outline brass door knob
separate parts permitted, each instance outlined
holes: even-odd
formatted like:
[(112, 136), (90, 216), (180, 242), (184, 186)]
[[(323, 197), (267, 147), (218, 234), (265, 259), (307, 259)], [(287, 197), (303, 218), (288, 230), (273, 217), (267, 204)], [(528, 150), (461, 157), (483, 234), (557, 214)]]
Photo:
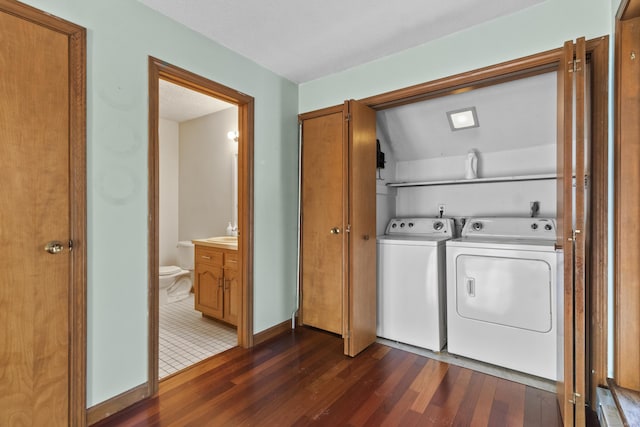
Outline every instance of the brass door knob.
[(44, 250), (53, 255), (63, 252), (64, 248), (65, 248), (63, 243), (59, 241), (50, 241), (52, 242), (48, 242), (44, 248)]

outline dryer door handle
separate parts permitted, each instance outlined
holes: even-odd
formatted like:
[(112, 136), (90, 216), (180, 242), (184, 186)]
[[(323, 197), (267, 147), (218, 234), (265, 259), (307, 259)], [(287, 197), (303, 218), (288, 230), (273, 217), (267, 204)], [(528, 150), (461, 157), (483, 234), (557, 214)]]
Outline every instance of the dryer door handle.
[(466, 289), (468, 296), (473, 297), (475, 297), (475, 279), (473, 278), (467, 277), (466, 280)]

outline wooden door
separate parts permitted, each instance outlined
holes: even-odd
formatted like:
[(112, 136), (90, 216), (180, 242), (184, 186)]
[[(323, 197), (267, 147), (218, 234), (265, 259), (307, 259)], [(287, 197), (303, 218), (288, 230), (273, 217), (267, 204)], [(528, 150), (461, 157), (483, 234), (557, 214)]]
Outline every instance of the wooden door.
[(84, 70), (84, 30), (16, 2), (1, 0), (0, 8), (0, 171), (0, 243), (4, 249), (0, 262), (0, 364), (2, 371), (0, 386), (0, 425), (22, 425), (73, 426), (85, 424), (85, 272), (86, 260), (85, 237)]
[(376, 262), (376, 117), (375, 111), (361, 103), (352, 100), (345, 103), (345, 111), (348, 111), (349, 123), (347, 133), (349, 166), (348, 171), (348, 223), (351, 231), (347, 234), (348, 242), (348, 262), (349, 280), (346, 289), (345, 301), (349, 301), (345, 308), (345, 325), (346, 335), (344, 351), (346, 355), (355, 356), (376, 340), (376, 303), (377, 299), (376, 276), (377, 269)]
[(342, 106), (323, 110), (304, 118), (302, 123), (301, 236), (301, 323), (343, 335), (343, 301), (346, 261), (346, 246), (344, 236), (346, 220), (346, 155), (343, 140), (344, 113)]
[(584, 38), (580, 38), (575, 45), (571, 41), (565, 42), (563, 50), (563, 60), (559, 67), (558, 128), (558, 246), (562, 248), (564, 264), (563, 271), (563, 302), (558, 308), (558, 316), (562, 316), (563, 330), (558, 349), (562, 349), (562, 356), (559, 361), (559, 380), (557, 384), (557, 397), (565, 426), (585, 426), (586, 369), (585, 364), (586, 343), (585, 292), (586, 277), (585, 273), (587, 228), (586, 191), (589, 144), (586, 129), (586, 53)]
[(376, 340), (376, 204), (375, 200), (376, 130), (376, 112), (363, 104), (352, 100), (338, 106), (302, 115), (302, 202), (301, 241), (302, 323), (340, 334), (344, 337), (344, 353), (353, 357)]

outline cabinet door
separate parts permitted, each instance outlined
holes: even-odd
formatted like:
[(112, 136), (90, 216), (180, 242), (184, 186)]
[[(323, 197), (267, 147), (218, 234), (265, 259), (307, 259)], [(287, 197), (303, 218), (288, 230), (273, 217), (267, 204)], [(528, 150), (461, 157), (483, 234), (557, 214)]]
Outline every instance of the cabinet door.
[(232, 252), (226, 251), (224, 257), (224, 294), (223, 317), (225, 321), (236, 326), (237, 324), (241, 305), (240, 300), (241, 291), (239, 283), (238, 266), (238, 257), (237, 252)]
[(223, 270), (221, 266), (216, 266), (197, 262), (195, 272), (195, 282), (196, 286), (195, 293), (195, 308), (204, 314), (221, 319), (223, 318)]
[(343, 289), (345, 258), (344, 225), (346, 221), (345, 202), (345, 173), (346, 167), (345, 146), (343, 142), (343, 126), (345, 122), (343, 108), (339, 106), (302, 117), (302, 136), (301, 231), (301, 292), (302, 296), (301, 313), (301, 323), (339, 334), (343, 333)]
[(240, 290), (237, 269), (233, 268), (224, 268), (224, 320), (230, 324), (237, 325), (239, 315), (240, 303)]

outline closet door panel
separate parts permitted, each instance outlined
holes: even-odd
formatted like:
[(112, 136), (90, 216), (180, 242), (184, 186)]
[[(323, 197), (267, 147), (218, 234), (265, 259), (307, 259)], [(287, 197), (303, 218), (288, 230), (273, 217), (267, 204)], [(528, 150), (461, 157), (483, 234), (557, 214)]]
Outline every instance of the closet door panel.
[(376, 115), (375, 111), (361, 103), (351, 100), (346, 103), (345, 107), (349, 113), (349, 124), (347, 137), (349, 153), (349, 179), (348, 212), (350, 231), (348, 235), (349, 253), (349, 278), (345, 300), (350, 302), (346, 307), (349, 333), (345, 340), (345, 354), (354, 356), (363, 350), (376, 340), (376, 184)]
[(301, 247), (301, 291), (302, 297), (301, 318), (303, 324), (340, 334), (343, 332), (344, 232), (344, 182), (345, 158), (342, 141), (344, 120), (342, 108), (328, 110), (325, 114), (303, 120), (302, 132)]

